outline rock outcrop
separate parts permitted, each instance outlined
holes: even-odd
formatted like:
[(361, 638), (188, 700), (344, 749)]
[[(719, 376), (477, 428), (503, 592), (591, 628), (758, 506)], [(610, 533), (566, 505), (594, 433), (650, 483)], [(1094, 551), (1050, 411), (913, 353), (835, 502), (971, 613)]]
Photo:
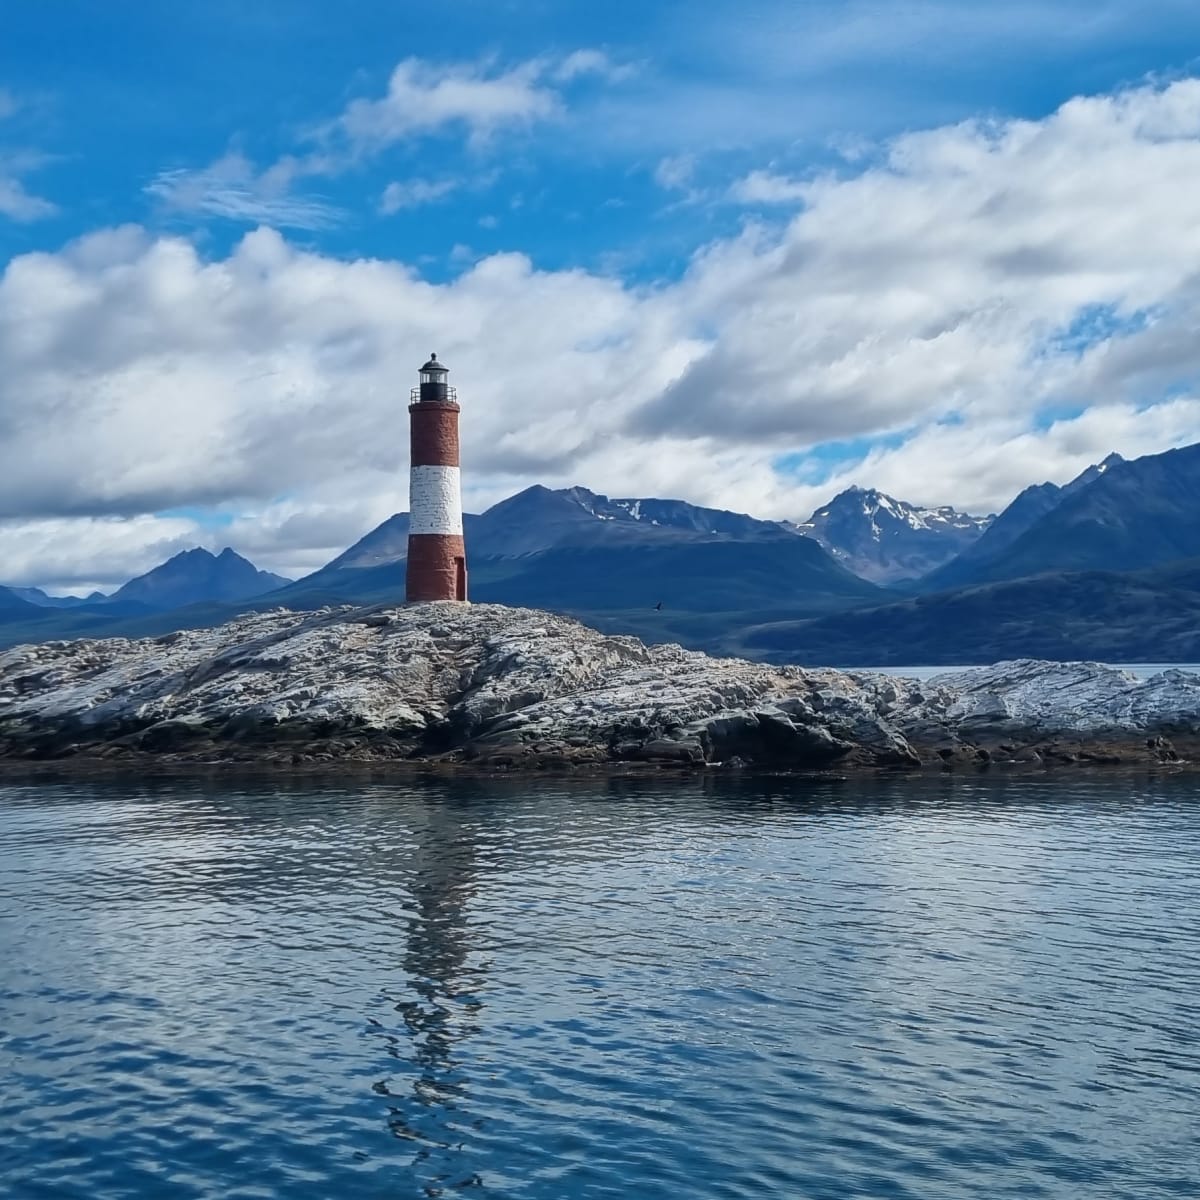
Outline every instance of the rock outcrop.
[(249, 614), (216, 629), (183, 631), (152, 639), (54, 642), (0, 652), (0, 759), (81, 758), (298, 764), (338, 761), (434, 761), (494, 768), (595, 766), (632, 763), (690, 768), (746, 764), (777, 769), (935, 766), (1088, 761), (1175, 762), (1200, 744), (1200, 677), (1172, 670), (1148, 680), (1095, 664), (1011, 662), (920, 683), (879, 674), (771, 666), (606, 635), (551, 613), (489, 605), (431, 605)]

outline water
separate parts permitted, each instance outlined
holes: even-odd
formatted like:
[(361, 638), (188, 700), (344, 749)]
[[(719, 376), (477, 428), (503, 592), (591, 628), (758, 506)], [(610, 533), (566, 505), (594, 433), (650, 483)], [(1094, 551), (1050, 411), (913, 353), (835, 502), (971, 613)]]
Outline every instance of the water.
[(216, 1197), (825, 1198), (1190, 1197), (1200, 1196), (1200, 812), (1196, 780), (1061, 775), (1052, 779), (828, 781), (357, 784), (188, 782), (0, 785), (0, 1194), (15, 1197)]
[[(920, 680), (925, 680), (944, 674), (956, 673), (976, 669), (969, 665), (946, 666), (929, 666), (858, 667), (841, 668), (850, 671), (874, 671), (895, 676)], [(1140, 679), (1146, 679), (1163, 671), (1175, 669), (1191, 673), (1200, 673), (1200, 664), (1180, 663), (1133, 663), (1129, 664), (1109, 664), (1118, 669), (1129, 671)]]

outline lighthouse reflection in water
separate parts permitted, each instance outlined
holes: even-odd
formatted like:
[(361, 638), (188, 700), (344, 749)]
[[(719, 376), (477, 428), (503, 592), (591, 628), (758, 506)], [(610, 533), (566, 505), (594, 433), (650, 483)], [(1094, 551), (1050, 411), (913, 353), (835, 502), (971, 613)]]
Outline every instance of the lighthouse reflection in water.
[(460, 1187), (479, 1180), (474, 1174), (454, 1180), (454, 1155), (439, 1156), (439, 1152), (460, 1149), (462, 1138), (456, 1126), (468, 1120), (459, 1113), (469, 1082), (465, 1056), (458, 1053), (459, 1044), (480, 1031), (481, 991), (486, 981), (487, 961), (472, 951), (467, 906), (474, 891), (475, 850), (469, 838), (463, 836), (462, 812), (456, 804), (440, 804), (427, 808), (420, 823), (412, 827), (413, 851), (409, 862), (410, 896), (406, 916), (406, 946), (399, 985), (383, 993), (404, 1025), (401, 1033), (386, 1018), (370, 1020), (385, 1040), (395, 1069), (373, 1085), (379, 1095), (394, 1099), (387, 1125), (396, 1136), (414, 1142), (417, 1164), (426, 1163), (431, 1182), (440, 1179)]

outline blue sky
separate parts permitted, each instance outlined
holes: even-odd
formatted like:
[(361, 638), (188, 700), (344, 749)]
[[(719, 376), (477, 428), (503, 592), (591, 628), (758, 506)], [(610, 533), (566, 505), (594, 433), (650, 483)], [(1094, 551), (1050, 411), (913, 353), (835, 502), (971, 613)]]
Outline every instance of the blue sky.
[[(278, 223), (309, 243), (341, 256), (380, 255), (415, 263), (433, 279), (463, 269), (466, 245), (476, 254), (519, 248), (545, 268), (613, 269), (647, 279), (681, 269), (698, 244), (736, 229), (748, 206), (692, 204), (655, 182), (664, 159), (695, 157), (693, 185), (717, 187), (767, 163), (790, 176), (837, 165), (836, 147), (877, 142), (899, 132), (984, 115), (1040, 117), (1074, 95), (1106, 92), (1148, 77), (1187, 74), (1200, 52), (1200, 7), (1187, 3), (786, 3), (455, 3), (431, 5), (363, 0), (174, 0), (97, 4), (92, 0), (13, 6), (0, 45), (0, 81), (22, 104), (4, 132), (8, 148), (46, 157), (27, 185), (60, 207), (50, 220), (0, 226), (0, 248), (6, 257), (31, 249), (52, 249), (89, 228), (130, 222), (202, 236), (215, 253), (229, 246), (252, 221), (175, 211), (147, 189), (168, 172), (199, 170), (235, 152), (262, 171), (283, 157), (316, 151), (312, 134), (357, 98), (378, 99), (397, 63), (412, 57), (440, 68), (464, 64), (494, 77), (540, 58), (558, 62), (585, 48), (606, 54), (618, 79), (582, 74), (571, 83), (542, 82), (564, 98), (564, 112), (467, 147), (459, 121), (412, 137), (295, 186), (300, 196), (336, 210), (324, 219), (302, 214)], [(437, 198), (386, 214), (378, 208), (387, 184), (415, 178), (449, 189)]]
[(1200, 8), (1190, 3), (676, 3), (384, 3), (380, 0), (157, 0), (14, 5), (0, 43), (0, 345), (11, 379), (0, 400), (12, 461), (0, 493), (0, 574), (15, 582), (110, 584), (165, 551), (218, 534), (273, 569), (296, 573), (315, 566), (404, 502), (403, 405), (410, 373), (436, 340), (466, 398), (468, 501), (476, 508), (530, 482), (581, 483), (611, 494), (664, 494), (797, 519), (849, 483), (875, 483), (912, 500), (994, 509), (1027, 482), (1070, 475), (1111, 449), (1147, 453), (1192, 438), (1194, 360), (1182, 349), (1194, 299), (1185, 270), (1200, 102), (1190, 86), (1200, 50)]

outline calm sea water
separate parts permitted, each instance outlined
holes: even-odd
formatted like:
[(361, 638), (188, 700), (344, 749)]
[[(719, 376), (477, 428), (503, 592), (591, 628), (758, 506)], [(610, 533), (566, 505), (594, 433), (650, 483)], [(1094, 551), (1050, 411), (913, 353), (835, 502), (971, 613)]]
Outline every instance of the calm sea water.
[(618, 781), (585, 784), (188, 782), (0, 785), (0, 1191), (11, 1197), (496, 1197), (1131, 1198), (1200, 1197), (1200, 797), (1196, 780), (1067, 776), (1043, 779), (845, 782), (713, 780), (675, 786)]

